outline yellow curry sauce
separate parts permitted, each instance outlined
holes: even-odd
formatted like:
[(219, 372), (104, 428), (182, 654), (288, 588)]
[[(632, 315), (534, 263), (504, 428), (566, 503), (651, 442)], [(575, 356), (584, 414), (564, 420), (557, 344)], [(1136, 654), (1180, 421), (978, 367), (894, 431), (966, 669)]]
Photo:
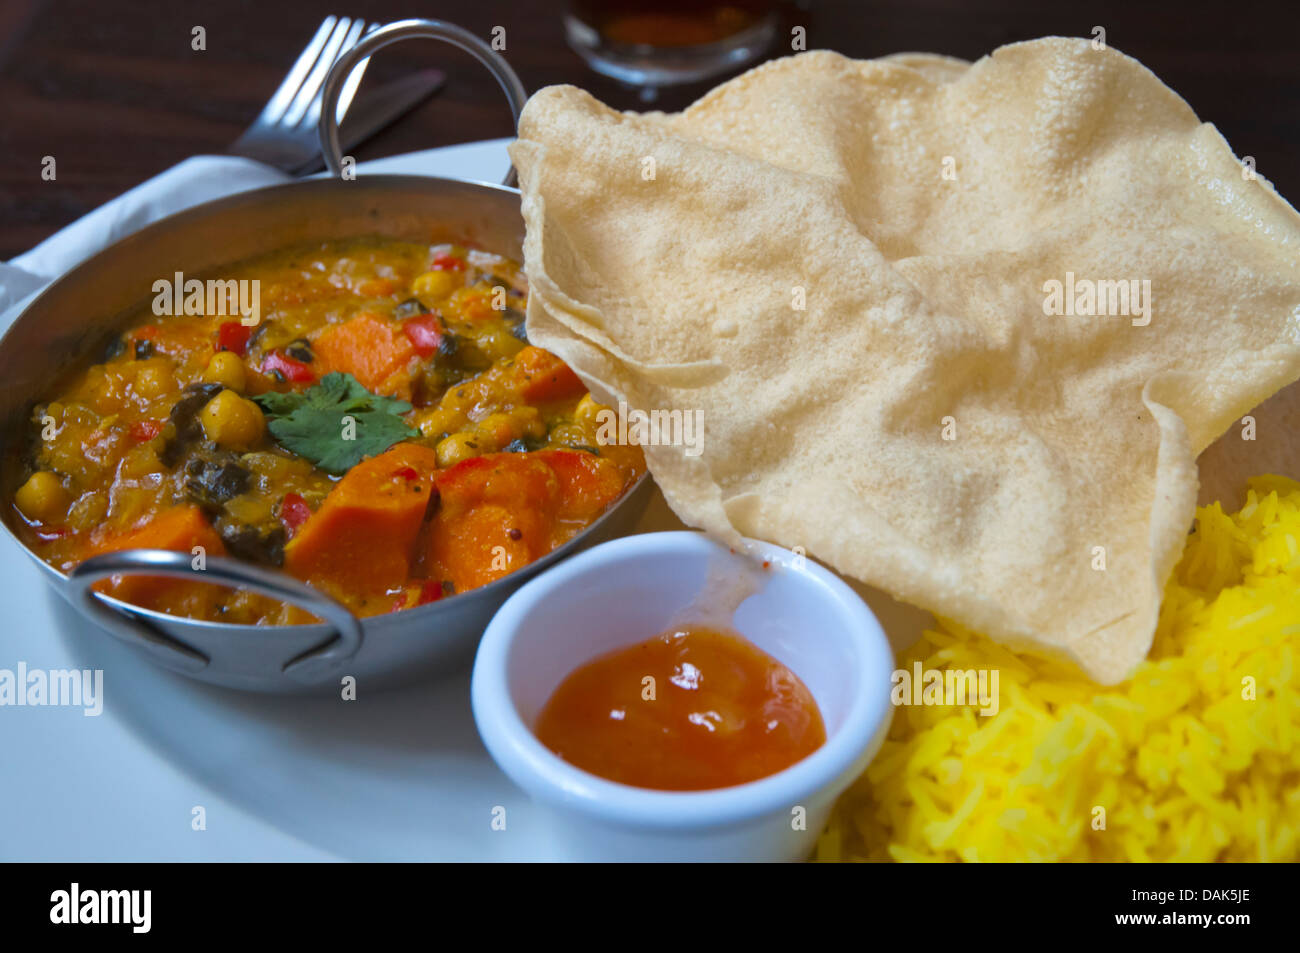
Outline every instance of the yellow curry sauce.
[[(222, 279), (260, 281), (260, 320), (249, 328), (238, 314), (157, 316), (149, 309), (112, 342), (101, 362), (75, 374), (33, 410), (30, 439), (11, 499), (20, 537), (45, 560), (64, 572), (93, 554), (139, 547), (229, 555), (285, 570), (327, 591), (363, 616), (409, 607), (488, 583), (536, 559), (578, 533), (632, 485), (645, 467), (638, 447), (597, 445), (597, 406), (574, 373), (550, 353), (528, 345), (523, 329), (526, 278), (516, 262), (473, 248), (371, 239), (285, 250), (232, 268)], [(286, 624), (310, 617), (267, 598), (188, 580), (130, 577), (112, 580), (110, 592), (135, 604), (193, 618), (243, 623)]]

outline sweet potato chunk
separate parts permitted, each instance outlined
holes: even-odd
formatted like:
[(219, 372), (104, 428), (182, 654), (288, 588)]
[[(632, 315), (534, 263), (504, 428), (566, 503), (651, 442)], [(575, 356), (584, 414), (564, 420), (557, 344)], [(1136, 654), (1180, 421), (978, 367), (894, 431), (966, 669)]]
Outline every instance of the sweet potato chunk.
[(457, 592), (491, 582), (549, 552), (553, 545), (554, 514), (560, 488), (553, 469), (534, 455), (504, 453), (472, 458), (442, 471), (436, 478), (441, 502), (430, 524), (424, 567), (427, 577), (452, 581)]
[(538, 509), (546, 507), (556, 499), (558, 487), (553, 469), (535, 454), (497, 453), (471, 458), (439, 472), (436, 477), (436, 484), (441, 496), (443, 512), (467, 509), (484, 502), (499, 502), (505, 505), (517, 504), (525, 508)]
[(538, 347), (527, 346), (516, 355), (513, 367), (518, 379), (517, 391), (528, 403), (551, 401), (579, 395), (585, 391), (585, 387), (575, 373), (555, 355)]
[(343, 323), (329, 326), (312, 342), (320, 375), (335, 371), (352, 374), (364, 387), (373, 392), (403, 398), (409, 397), (410, 384), (404, 372), (407, 364), (415, 352), (415, 347), (400, 325), (370, 312), (363, 312)]
[(308, 518), (285, 548), (285, 566), (294, 576), (331, 588), (377, 595), (404, 585), (408, 579), (418, 536), (428, 508), (436, 463), (434, 450), (412, 443), (400, 443), (383, 453), (354, 466), (331, 491), (319, 509)]
[(626, 483), (626, 477), (616, 464), (609, 460), (584, 451), (555, 449), (535, 452), (534, 456), (545, 462), (555, 472), (559, 486), (559, 499), (556, 514), (560, 520), (589, 523), (623, 493)]
[(432, 578), (450, 580), (459, 592), (490, 583), (528, 564), (550, 550), (549, 537), (544, 519), (538, 513), (507, 508), (496, 504), (483, 504), (453, 516), (436, 517), (432, 524), (426, 565)]
[[(163, 511), (141, 526), (125, 532), (101, 537), (93, 541), (86, 554), (90, 556), (133, 549), (160, 549), (191, 554), (196, 546), (202, 547), (205, 556), (224, 555), (226, 551), (221, 539), (197, 506), (186, 504)], [(137, 605), (152, 608), (165, 596), (191, 584), (187, 580), (158, 576), (115, 576), (105, 582), (96, 584), (96, 589)]]

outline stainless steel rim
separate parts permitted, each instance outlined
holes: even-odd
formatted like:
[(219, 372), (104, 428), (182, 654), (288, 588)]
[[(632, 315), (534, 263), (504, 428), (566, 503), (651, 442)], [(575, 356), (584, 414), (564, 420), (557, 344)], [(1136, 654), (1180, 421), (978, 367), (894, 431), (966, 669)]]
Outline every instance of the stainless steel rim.
[[(417, 38), (438, 39), (468, 52), (491, 71), (507, 97), (516, 126), (528, 96), (518, 76), (500, 55), (475, 35), (457, 25), (437, 20), (412, 19), (394, 22), (372, 32), (336, 60), (323, 85), (321, 113), (318, 127), (323, 157), (332, 176), (340, 177), (343, 171), (339, 131), (335, 116), (338, 100), (348, 78), (358, 63), (383, 47), (407, 39)], [(514, 187), (518, 179), (512, 165), (503, 181), (504, 186)]]
[[(97, 578), (128, 572), (196, 579), (187, 553), (153, 552), (142, 566), (123, 566), (123, 553), (107, 554), (73, 573), (47, 563), (25, 546), (8, 518), (0, 525), (79, 613), (167, 668), (214, 684), (277, 691), (333, 685), (344, 672), (387, 676), (437, 656), (444, 665), (454, 645), (467, 643), (466, 620), (491, 611), (513, 588), (598, 538), (643, 506), (651, 484), (646, 473), (615, 504), (569, 542), (515, 573), (447, 600), (361, 620), (328, 614), (318, 592), (292, 589), (301, 582), (269, 568), (236, 563), (231, 576), (217, 577), (217, 557), (208, 558), (205, 581), (253, 588), (252, 577), (268, 573), (275, 582), (271, 597), (299, 604), (327, 622), (310, 625), (258, 626), (186, 618), (136, 606), (89, 588)], [(125, 237), (74, 268), (46, 288), (0, 338), (0, 355), (50, 353), (57, 374), (89, 354), (108, 323), (86, 327), (77, 321), (51, 322), (53, 299), (63, 302), (72, 287), (94, 287), (107, 262), (118, 275), (137, 269), (142, 252), (170, 249), (177, 267), (209, 269), (295, 241), (318, 240), (317, 231), (298, 233), (321, 218), (328, 233), (340, 217), (361, 222), (360, 232), (370, 230), (379, 207), (423, 233), (428, 224), (422, 201), (441, 209), (445, 195), (451, 217), (442, 220), (484, 230), (517, 249), (519, 190), (499, 185), (420, 176), (376, 174), (350, 182), (320, 178), (239, 193), (178, 212)], [(46, 372), (19, 375), (20, 362), (0, 385), (0, 407), (6, 417), (0, 449), (8, 449)], [(249, 220), (258, 221), (258, 236), (286, 232), (273, 246), (247, 245), (213, 240), (214, 235), (247, 233)], [(110, 284), (112, 321), (119, 321), (140, 304), (135, 292)], [(469, 203), (488, 200), (482, 222)], [(266, 208), (291, 209), (291, 216), (263, 214)], [(59, 312), (83, 314), (89, 305), (79, 304)], [(350, 636), (355, 627), (364, 633), (366, 645)], [(169, 574), (161, 567), (171, 559), (177, 571)], [(500, 216), (508, 213), (511, 225), (501, 226)], [(485, 623), (473, 622), (475, 639)], [(427, 650), (437, 646), (449, 647), (441, 654)]]
[(155, 575), (199, 580), (210, 583), (240, 586), (298, 606), (319, 617), (335, 629), (333, 637), (283, 663), (281, 672), (293, 679), (313, 682), (354, 656), (360, 650), (364, 637), (361, 621), (334, 598), (287, 575), (223, 557), (207, 557), (198, 569), (191, 554), (151, 549), (138, 549), (102, 554), (82, 562), (69, 573), (67, 580), (69, 598), (117, 637), (142, 649), (170, 666), (194, 673), (208, 666), (208, 657), (143, 619), (113, 607), (92, 588), (96, 582), (114, 575)]

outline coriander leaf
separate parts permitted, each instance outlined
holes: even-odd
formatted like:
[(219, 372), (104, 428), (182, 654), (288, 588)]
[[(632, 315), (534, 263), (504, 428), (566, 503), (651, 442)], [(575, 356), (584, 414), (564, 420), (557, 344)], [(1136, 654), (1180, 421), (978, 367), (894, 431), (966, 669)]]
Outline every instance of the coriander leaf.
[[(408, 427), (401, 418), (391, 414), (357, 410), (350, 412), (327, 411), (315, 408), (301, 408), (288, 416), (272, 420), (269, 425), (270, 432), (283, 447), (313, 462), (328, 473), (342, 474), (366, 457), (380, 454), (396, 443), (419, 435), (419, 431)], [(350, 416), (355, 423), (355, 439), (344, 439), (344, 418)]]
[(407, 426), (400, 415), (412, 409), (409, 403), (369, 392), (352, 375), (336, 372), (325, 376), (320, 383), (300, 393), (266, 393), (252, 397), (267, 414), (270, 433), (285, 448), (311, 461), (327, 472), (341, 474), (368, 456), (378, 455), (401, 440), (419, 436), (419, 431)]
[(325, 376), (320, 383), (302, 392), (268, 392), (252, 397), (269, 417), (286, 416), (300, 407), (306, 406), (322, 409), (335, 409), (344, 413), (354, 410), (371, 409), (380, 412), (403, 414), (411, 410), (411, 405), (404, 401), (371, 393), (351, 374), (335, 372)]
[(300, 403), (301, 395), (294, 393), (280, 393), (272, 391), (252, 396), (250, 399), (259, 405), (267, 417), (283, 416), (289, 414)]

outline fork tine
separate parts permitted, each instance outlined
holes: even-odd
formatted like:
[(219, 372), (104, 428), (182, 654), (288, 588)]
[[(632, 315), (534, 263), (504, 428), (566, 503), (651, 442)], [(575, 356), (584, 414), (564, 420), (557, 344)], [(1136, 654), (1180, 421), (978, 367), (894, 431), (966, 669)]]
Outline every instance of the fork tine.
[(271, 123), (276, 122), (292, 102), (304, 79), (316, 61), (334, 26), (336, 18), (330, 14), (323, 20), (311, 42), (302, 52), (261, 113), (260, 120)]
[[(362, 79), (369, 61), (369, 57), (359, 62), (344, 84), (340, 92), (336, 121), (341, 122), (349, 107)], [(380, 23), (374, 23), (365, 28), (364, 34), (368, 35), (380, 27)], [(319, 119), (319, 107), (315, 118)]]
[(339, 17), (327, 42), (311, 71), (300, 87), (291, 105), (282, 118), (281, 122), (290, 127), (296, 126), (311, 107), (312, 103), (319, 93), (328, 71), (337, 58), (353, 24), (349, 17)]
[[(359, 18), (353, 21), (353, 26), (348, 32), (343, 43), (336, 53), (334, 58), (329, 65), (332, 67), (342, 55), (356, 45), (365, 30), (365, 21)], [(318, 90), (314, 96), (303, 120), (303, 124), (314, 128), (319, 121), (322, 103), (322, 93), (325, 77), (328, 73), (328, 68), (321, 77), (321, 84), (322, 90)], [(341, 120), (345, 111), (342, 97), (340, 97), (339, 107), (335, 116)], [(353, 72), (359, 82), (362, 71), (359, 63)]]

